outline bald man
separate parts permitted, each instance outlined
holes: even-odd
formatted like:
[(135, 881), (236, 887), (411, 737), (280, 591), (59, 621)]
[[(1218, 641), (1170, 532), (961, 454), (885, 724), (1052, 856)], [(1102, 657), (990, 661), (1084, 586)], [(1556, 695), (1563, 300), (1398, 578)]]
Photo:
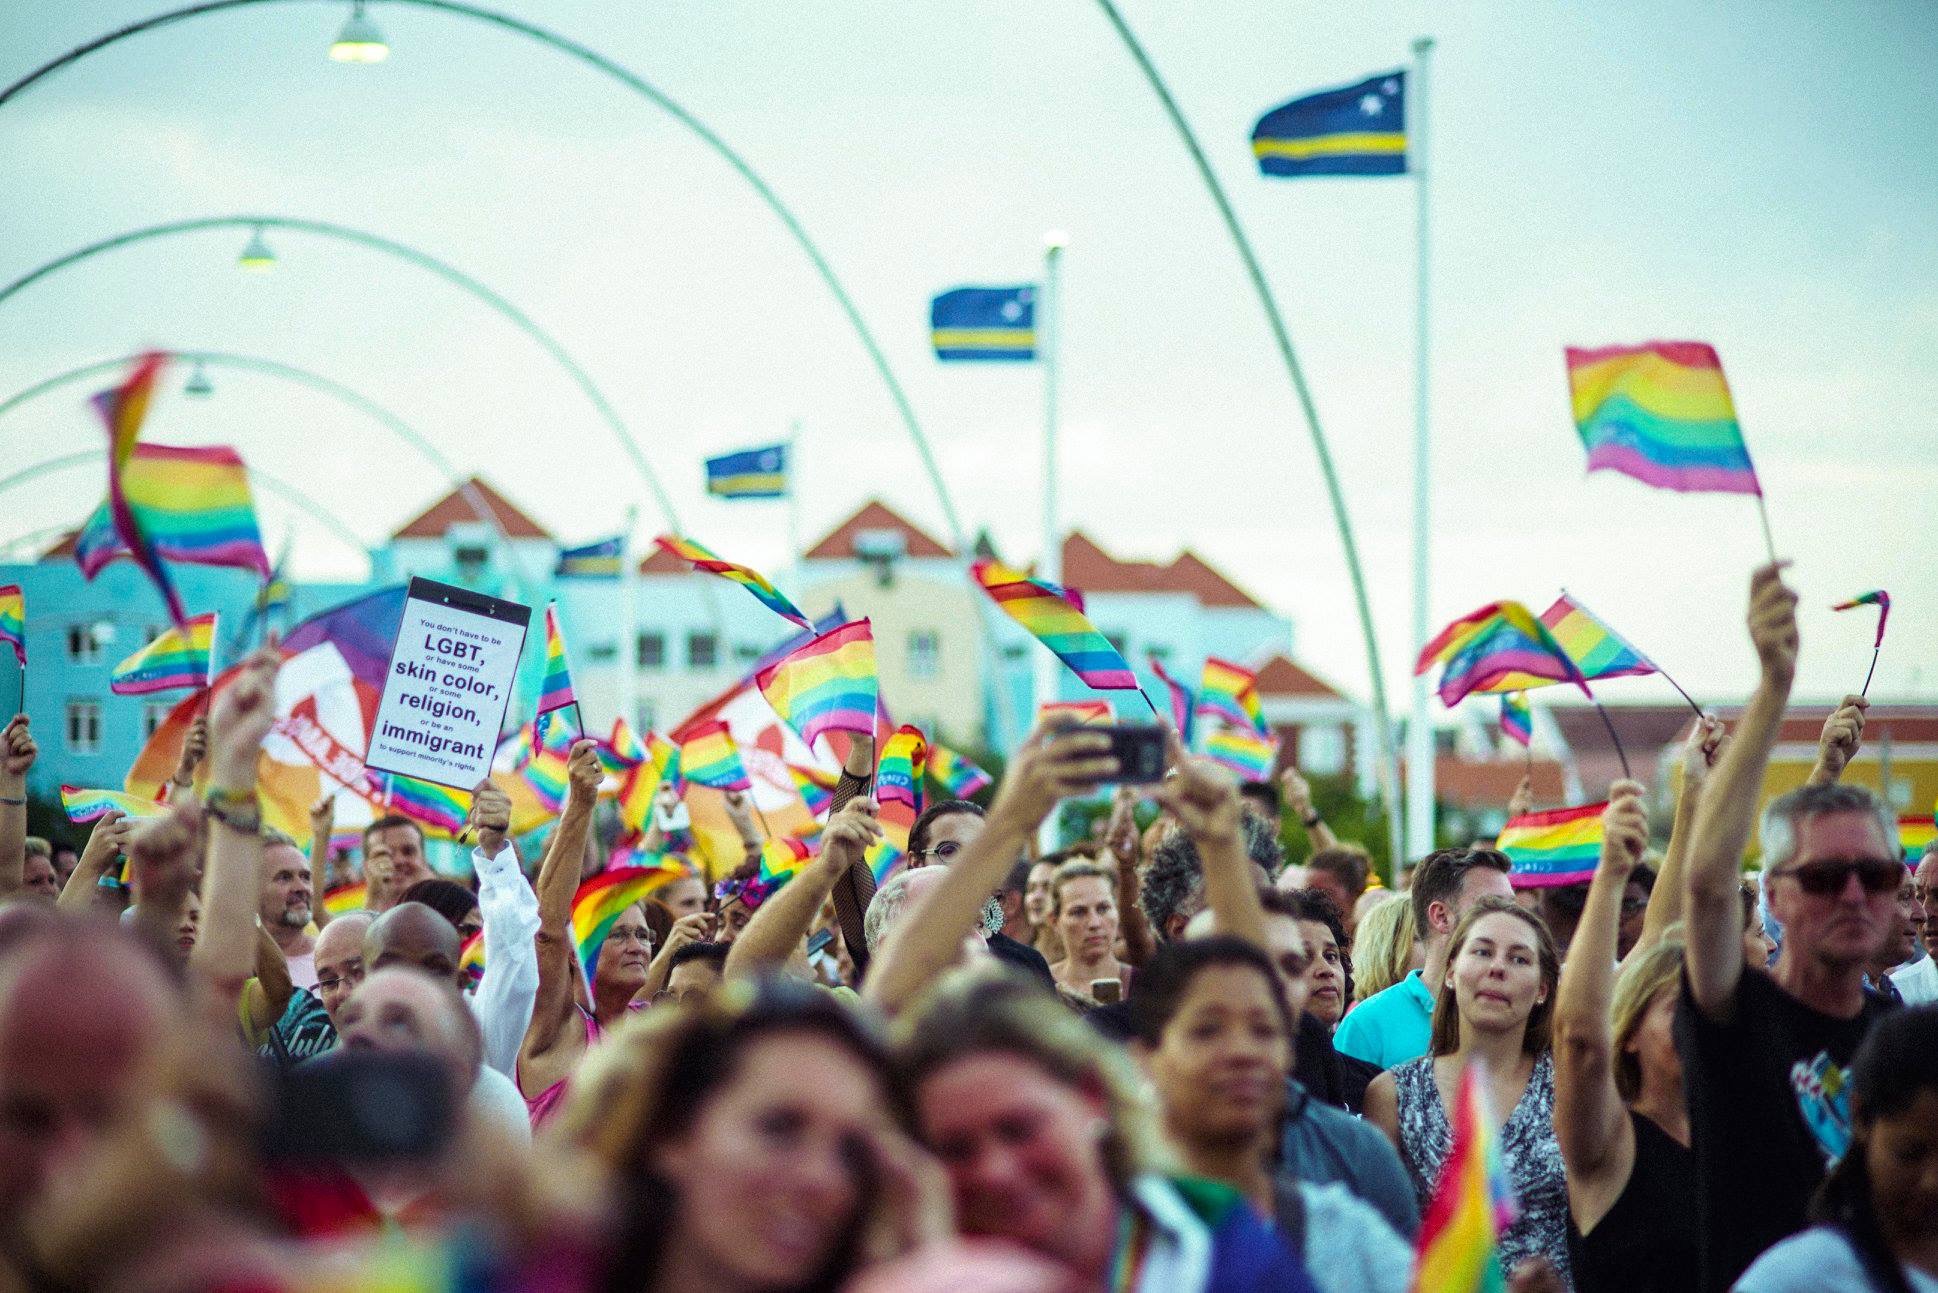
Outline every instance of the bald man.
[[(465, 977), (460, 968), (462, 943), (455, 925), (424, 903), (402, 902), (372, 920), (363, 942), (363, 961), (366, 974), (390, 967), (416, 968), (462, 992)], [(482, 1034), (485, 1063), (507, 1078), (514, 1078), (517, 1056), (530, 1020), (536, 991), (535, 953), (529, 945), (525, 950), (531, 973), (530, 990), (521, 992), (523, 963), (513, 950), (493, 956), (491, 914), (487, 912), (485, 937), (487, 941), (485, 970), (474, 995), (465, 998)]]
[(317, 978), (316, 991), (326, 1012), (335, 1024), (340, 1007), (365, 977), (364, 940), (375, 917), (365, 911), (358, 911), (336, 917), (316, 937), (314, 957)]

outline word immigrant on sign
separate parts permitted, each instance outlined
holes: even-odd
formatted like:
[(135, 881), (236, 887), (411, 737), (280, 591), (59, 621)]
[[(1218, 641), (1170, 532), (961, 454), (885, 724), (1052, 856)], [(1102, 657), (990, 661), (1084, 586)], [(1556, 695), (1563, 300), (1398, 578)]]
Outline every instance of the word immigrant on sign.
[(467, 790), (488, 773), (507, 706), (530, 618), (530, 608), (428, 580), (413, 579), (387, 672), (366, 759), (370, 769)]

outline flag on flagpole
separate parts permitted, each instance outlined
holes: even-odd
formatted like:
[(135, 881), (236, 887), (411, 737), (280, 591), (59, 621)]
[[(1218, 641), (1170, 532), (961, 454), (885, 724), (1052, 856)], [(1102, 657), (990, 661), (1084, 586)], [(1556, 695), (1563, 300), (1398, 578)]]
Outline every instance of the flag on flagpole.
[(1097, 690), (1138, 689), (1137, 679), (1120, 652), (1083, 613), (1068, 590), (991, 560), (980, 560), (970, 568), (976, 582), (1000, 608), (1061, 659), (1087, 685)]
[(741, 585), (771, 610), (803, 628), (811, 628), (811, 621), (763, 575), (749, 567), (721, 559), (710, 550), (693, 540), (672, 535), (660, 535), (655, 540), (655, 544), (670, 555), (693, 564), (696, 570), (716, 575)]
[(1304, 96), (1270, 110), (1256, 122), (1250, 139), (1262, 174), (1279, 177), (1326, 176), (1381, 176), (1407, 173), (1404, 70), (1397, 70), (1357, 83)]
[(25, 638), (25, 626), (24, 593), (19, 585), (0, 586), (0, 642), (10, 646), (20, 667), (25, 668), (27, 661)]
[(208, 685), (215, 633), (216, 614), (210, 613), (189, 618), (181, 628), (167, 628), (152, 641), (116, 665), (110, 675), (110, 689), (116, 695), (136, 695), (180, 688), (200, 688)]
[(1256, 674), (1234, 663), (1214, 657), (1207, 657), (1203, 668), (1197, 702), (1200, 711), (1226, 720), (1236, 726), (1263, 734), (1266, 729), (1258, 694)]
[(725, 791), (750, 791), (752, 786), (726, 722), (715, 720), (688, 729), (680, 734), (679, 758), (681, 774), (687, 782)]
[(586, 545), (563, 550), (559, 555), (554, 573), (556, 578), (583, 578), (616, 579), (623, 573), (623, 535), (613, 537)]
[(940, 361), (997, 361), (1024, 362), (1036, 359), (1036, 334), (1034, 326), (1035, 288), (1032, 284), (1000, 287), (961, 287), (939, 294), (931, 300), (931, 342)]
[(1730, 391), (1714, 347), (1702, 342), (1651, 341), (1640, 345), (1565, 349), (1573, 416), (1579, 436), (1588, 453), (1588, 471), (1615, 470), (1655, 487), (1679, 491), (1742, 493), (1761, 496), (1760, 486), (1738, 422)]
[(964, 756), (938, 744), (930, 744), (928, 754), (928, 775), (942, 787), (950, 798), (967, 799), (994, 783), (988, 773)]
[(775, 444), (705, 459), (706, 492), (713, 496), (732, 499), (745, 498), (782, 498), (788, 493), (788, 443)]
[(1169, 693), (1172, 725), (1180, 740), (1188, 745), (1191, 740), (1196, 698), (1192, 690), (1181, 683), (1170, 674), (1159, 658), (1153, 655), (1149, 657), (1150, 668)]
[(1507, 737), (1525, 747), (1531, 747), (1531, 709), (1524, 691), (1501, 694), (1500, 729)]
[(544, 670), (536, 712), (539, 717), (554, 710), (576, 705), (556, 602), (548, 603), (545, 614), (545, 647)]
[(871, 735), (875, 732), (877, 697), (876, 667), (870, 621), (864, 619), (845, 624), (813, 639), (756, 675), (756, 686), (780, 718), (792, 727), (811, 748), (823, 732), (841, 731)]
[(1525, 677), (1548, 681), (1572, 682), (1593, 699), (1579, 668), (1544, 624), (1518, 602), (1504, 601), (1489, 604), (1451, 623), (1421, 650), (1414, 673), (1423, 675), (1437, 665), (1443, 666), (1437, 695), (1448, 708), (1472, 692), (1493, 693), (1526, 689)]

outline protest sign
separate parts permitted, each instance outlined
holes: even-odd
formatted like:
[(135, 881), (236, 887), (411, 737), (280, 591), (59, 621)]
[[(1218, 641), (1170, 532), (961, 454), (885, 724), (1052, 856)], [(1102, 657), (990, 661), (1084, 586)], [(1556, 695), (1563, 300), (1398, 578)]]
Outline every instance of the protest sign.
[(469, 791), (488, 773), (508, 704), (530, 617), (529, 607), (425, 579), (412, 579), (398, 635), (394, 645), (366, 757), (367, 767)]

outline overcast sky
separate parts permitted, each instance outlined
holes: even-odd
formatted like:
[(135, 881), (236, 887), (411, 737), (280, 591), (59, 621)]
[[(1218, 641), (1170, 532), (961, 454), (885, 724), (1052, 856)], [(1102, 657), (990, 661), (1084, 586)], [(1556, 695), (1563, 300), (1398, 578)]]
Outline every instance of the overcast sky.
[[(1688, 336), (1717, 345), (1805, 607), (1800, 695), (1826, 698), (1861, 681), (1874, 620), (1827, 612), (1830, 602), (1882, 585), (1898, 602), (1874, 694), (1938, 700), (1938, 576), (1932, 541), (1938, 439), (1938, 8), (1926, 3), (1324, 4), (1123, 4), (1210, 151), (1285, 307), (1342, 475), (1374, 597), (1389, 686), (1400, 701), (1407, 667), (1415, 196), (1411, 179), (1264, 181), (1246, 146), (1254, 117), (1285, 99), (1401, 65), (1416, 35), (1438, 38), (1431, 76), (1436, 624), (1498, 597), (1544, 606), (1564, 583), (1700, 694), (1726, 700), (1748, 686), (1743, 590), (1762, 541), (1749, 499), (1657, 493), (1621, 476), (1588, 476), (1568, 415), (1562, 346)], [(497, 0), (639, 71), (735, 145), (793, 208), (845, 281), (908, 391), (969, 530), (988, 525), (1016, 559), (1037, 548), (1042, 395), (1034, 367), (938, 365), (926, 350), (926, 300), (940, 288), (1033, 277), (1046, 229), (1067, 229), (1063, 490), (1067, 518), (1122, 555), (1164, 558), (1188, 544), (1296, 621), (1302, 661), (1355, 691), (1368, 677), (1339, 546), (1309, 444), (1258, 309), (1187, 157), (1098, 9), (1087, 3), (845, 4)], [(0, 281), (90, 241), (156, 222), (253, 212), (336, 221), (414, 245), (485, 281), (555, 334), (613, 401), (696, 537), (738, 560), (783, 563), (784, 508), (705, 501), (698, 460), (802, 429), (803, 528), (809, 537), (877, 494), (944, 536), (940, 510), (890, 400), (813, 268), (744, 181), (666, 114), (579, 63), (492, 27), (394, 3), (370, 8), (395, 51), (380, 67), (337, 66), (323, 56), (349, 5), (295, 1), (223, 13), (127, 40), (40, 83), (0, 111)], [(402, 261), (313, 235), (274, 235), (275, 272), (237, 271), (243, 232), (166, 239), (96, 257), (0, 304), (0, 391), (149, 344), (239, 351), (318, 370), (385, 403), (568, 540), (598, 538), (638, 504), (642, 538), (662, 525), (647, 492), (592, 407), (540, 348), (472, 298)], [(266, 471), (298, 481), (372, 543), (445, 486), (372, 422), (287, 382), (218, 372), (212, 401), (167, 400), (150, 423), (157, 440), (233, 442)], [(0, 5), (0, 81), (163, 5), (164, 0)], [(99, 440), (75, 390), (0, 420), (0, 475)], [(5, 537), (83, 517), (101, 488), (93, 467), (4, 498)], [(272, 546), (294, 524), (299, 574), (354, 572), (346, 547), (271, 497), (260, 500)], [(1609, 700), (1670, 698), (1647, 680), (1608, 684)]]

